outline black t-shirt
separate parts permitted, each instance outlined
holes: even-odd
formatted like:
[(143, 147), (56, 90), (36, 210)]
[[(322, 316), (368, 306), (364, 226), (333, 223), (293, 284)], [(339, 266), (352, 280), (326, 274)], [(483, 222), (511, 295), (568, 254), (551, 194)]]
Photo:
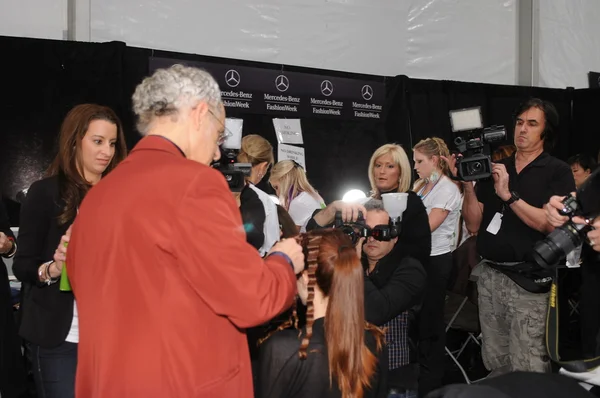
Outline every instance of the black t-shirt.
[[(551, 270), (541, 268), (534, 264), (532, 257), (532, 253), (535, 243), (544, 238), (545, 234), (527, 226), (511, 209), (502, 202), (495, 192), (493, 179), (477, 182), (476, 189), (478, 199), (484, 206), (483, 216), (477, 239), (477, 248), (480, 255), (485, 259), (496, 262), (528, 262), (522, 266), (516, 268), (494, 267), (505, 274), (523, 288), (531, 292), (540, 293), (548, 291), (552, 274)], [(528, 204), (537, 208), (542, 208), (553, 195), (567, 195), (575, 190), (575, 185), (572, 173), (568, 165), (544, 152), (517, 174), (515, 162), (515, 155), (499, 162), (505, 165), (509, 176), (509, 189), (518, 193), (521, 199)], [(501, 226), (496, 235), (486, 231), (497, 212), (502, 214)]]
[[(529, 227), (513, 212), (509, 206), (505, 206), (500, 198), (495, 193), (493, 178), (476, 183), (476, 190), (478, 199), (484, 206), (483, 216), (477, 239), (477, 248), (480, 255), (487, 260), (502, 262), (511, 262), (530, 261), (532, 248), (536, 242), (544, 238), (544, 234)], [(509, 189), (518, 193), (521, 199), (528, 204), (537, 208), (542, 208), (553, 195), (567, 195), (575, 190), (575, 185), (570, 166), (544, 152), (517, 174), (514, 155), (497, 163), (505, 164), (509, 177)], [(495, 236), (486, 230), (496, 213), (503, 213), (500, 231)]]

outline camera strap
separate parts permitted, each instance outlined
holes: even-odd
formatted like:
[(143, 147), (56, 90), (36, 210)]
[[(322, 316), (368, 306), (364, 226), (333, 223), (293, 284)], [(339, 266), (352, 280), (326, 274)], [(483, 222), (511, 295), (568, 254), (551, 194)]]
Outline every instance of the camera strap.
[(583, 373), (591, 371), (600, 366), (600, 357), (589, 359), (569, 361), (561, 361), (559, 353), (559, 320), (558, 287), (558, 269), (556, 269), (554, 275), (550, 291), (549, 303), (547, 316), (546, 329), (546, 342), (547, 350), (551, 360), (563, 367), (567, 371), (575, 373)]

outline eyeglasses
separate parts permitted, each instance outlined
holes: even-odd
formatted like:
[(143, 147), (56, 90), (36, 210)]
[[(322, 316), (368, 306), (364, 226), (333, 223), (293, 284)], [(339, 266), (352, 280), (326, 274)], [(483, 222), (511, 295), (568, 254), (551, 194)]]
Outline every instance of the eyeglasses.
[(223, 122), (217, 117), (213, 111), (209, 109), (208, 111), (223, 128), (223, 130), (219, 135), (217, 141), (217, 145), (220, 146), (230, 137), (234, 135), (227, 129), (227, 128)]

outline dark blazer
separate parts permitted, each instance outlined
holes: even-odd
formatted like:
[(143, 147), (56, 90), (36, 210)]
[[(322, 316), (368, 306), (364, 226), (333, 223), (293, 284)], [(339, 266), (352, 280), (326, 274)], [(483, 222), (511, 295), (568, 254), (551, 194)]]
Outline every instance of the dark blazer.
[(13, 263), (13, 273), (22, 283), (30, 285), (23, 298), (20, 331), (20, 335), (26, 340), (34, 344), (47, 348), (52, 348), (64, 342), (72, 324), (74, 295), (70, 292), (63, 292), (59, 290), (59, 283), (48, 285), (39, 282), (38, 273), (39, 266), (47, 261), (51, 261), (62, 236), (71, 224), (58, 225), (58, 219), (63, 207), (59, 192), (58, 177), (50, 177), (33, 183), (29, 189), (25, 201), (21, 207), (18, 250)]
[[(18, 397), (25, 389), (25, 372), (23, 358), (21, 354), (21, 343), (18, 337), (15, 323), (14, 310), (11, 303), (11, 292), (8, 277), (8, 273), (2, 258), (6, 255), (0, 256), (0, 395), (3, 397)], [(10, 227), (9, 219), (4, 206), (0, 198), (0, 231), (14, 239), (15, 237)]]
[(431, 233), (427, 211), (422, 201), (416, 193), (408, 191), (407, 207), (403, 215), (401, 226), (401, 230), (397, 243), (390, 254), (393, 257), (399, 262), (406, 257), (414, 257), (424, 268), (428, 265), (431, 252)]
[[(330, 389), (329, 369), (324, 327), (324, 318), (316, 319), (312, 328), (313, 334), (307, 348), (307, 356), (306, 360), (301, 360), (298, 355), (301, 340), (296, 329), (287, 329), (275, 333), (261, 346), (260, 353), (257, 389), (256, 398), (341, 398), (341, 394), (335, 379)], [(365, 331), (365, 345), (377, 356), (377, 363), (376, 372), (371, 381), (371, 388), (365, 391), (364, 398), (383, 398), (387, 396), (387, 381), (388, 365), (387, 350), (384, 345), (380, 352), (376, 352), (376, 342), (374, 337), (370, 332)], [(302, 336), (307, 332), (303, 329)]]

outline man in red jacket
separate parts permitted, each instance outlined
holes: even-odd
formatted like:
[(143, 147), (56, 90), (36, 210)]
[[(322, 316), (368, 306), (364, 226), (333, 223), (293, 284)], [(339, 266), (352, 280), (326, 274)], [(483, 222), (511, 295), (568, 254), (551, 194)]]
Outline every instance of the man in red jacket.
[(300, 246), (292, 239), (279, 242), (264, 261), (246, 241), (239, 210), (223, 176), (208, 165), (220, 156), (218, 146), (225, 136), (224, 113), (218, 85), (208, 73), (199, 69), (176, 65), (170, 68), (158, 70), (138, 86), (133, 96), (133, 107), (139, 121), (138, 129), (145, 135), (126, 160), (92, 189), (85, 199), (73, 227), (67, 255), (68, 273), (78, 304), (80, 337), (76, 386), (76, 396), (84, 398), (117, 397), (251, 397), (253, 389), (248, 349), (244, 329), (264, 323), (291, 306), (296, 290), (296, 275), (304, 268), (304, 258)]

